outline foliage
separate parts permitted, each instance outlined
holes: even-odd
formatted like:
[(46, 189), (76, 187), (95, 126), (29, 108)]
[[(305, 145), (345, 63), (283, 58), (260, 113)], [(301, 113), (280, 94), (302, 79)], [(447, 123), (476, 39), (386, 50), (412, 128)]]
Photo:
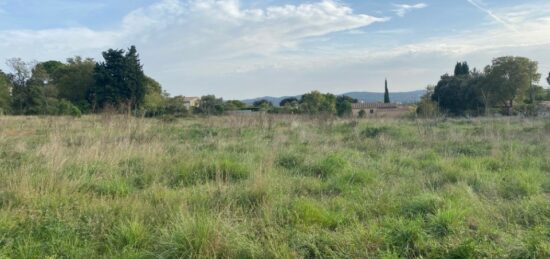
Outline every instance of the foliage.
[(470, 74), (470, 70), (469, 66), (467, 62), (458, 62), (455, 67), (454, 72), (454, 76), (466, 76)]
[(290, 98), (283, 99), (280, 103), (280, 105), (285, 113), (295, 114), (300, 112), (300, 100), (294, 97), (290, 97)]
[(66, 100), (60, 100), (57, 106), (58, 114), (59, 115), (66, 115), (76, 117), (81, 117), (82, 114), (78, 107), (77, 107), (70, 102)]
[(348, 96), (338, 96), (336, 99), (336, 112), (339, 117), (347, 117), (352, 115), (352, 104), (357, 102), (359, 101), (355, 99)]
[(531, 94), (531, 87), (533, 82), (538, 82), (542, 76), (537, 72), (538, 68), (538, 63), (523, 57), (501, 57), (493, 60), (492, 65), (485, 68), (485, 73), (487, 76), (487, 80), (483, 87), (483, 91), (489, 94), (488, 100), (491, 105), (501, 105), (509, 110), (506, 112), (510, 115), (515, 102), (521, 103), (527, 97)]
[(531, 103), (541, 99), (540, 94), (540, 89), (532, 84), (540, 80), (541, 75), (537, 73), (538, 66), (537, 63), (526, 58), (520, 57), (501, 57), (493, 60), (492, 65), (486, 67), (484, 72), (470, 71), (467, 62), (459, 62), (455, 67), (455, 72), (453, 76), (447, 74), (443, 75), (435, 88), (431, 97), (432, 101), (436, 102), (441, 110), (452, 115), (476, 115), (483, 114), (487, 110), (494, 107), (504, 108), (503, 112), (507, 114), (511, 115), (514, 108), (514, 102), (519, 103), (527, 102)]
[(53, 74), (55, 79), (55, 85), (57, 86), (59, 94), (58, 97), (69, 101), (78, 106), (82, 110), (86, 112), (90, 111), (91, 105), (88, 99), (91, 89), (95, 86), (94, 73), (94, 69), (97, 63), (91, 58), (84, 59), (78, 56), (76, 57), (67, 59), (67, 64), (60, 65)]
[(416, 114), (421, 117), (428, 118), (436, 117), (439, 113), (438, 106), (438, 104), (432, 100), (432, 97), (434, 93), (435, 86), (428, 86), (426, 89), (426, 94), (422, 96), (420, 101), (417, 106)]
[(11, 109), (14, 114), (21, 115), (27, 115), (40, 114), (45, 103), (45, 97), (42, 90), (43, 90), (41, 86), (43, 82), (39, 80), (32, 80), (32, 72), (34, 68), (34, 64), (25, 62), (17, 58), (9, 59), (7, 63), (13, 72), (13, 73), (8, 76), (12, 87), (12, 107)]
[(391, 103), (390, 96), (389, 92), (387, 78), (385, 81), (385, 86), (384, 99), (384, 103)]
[(436, 102), (441, 109), (453, 115), (463, 115), (469, 112), (470, 113), (478, 114), (483, 112), (484, 106), (479, 85), (483, 82), (483, 75), (479, 74), (466, 74), (464, 75), (455, 76), (443, 75), (435, 88), (432, 97), (432, 101)]
[(146, 79), (136, 49), (133, 45), (128, 51), (110, 49), (102, 54), (105, 61), (97, 64), (94, 70), (94, 76), (96, 83), (90, 92), (90, 100), (94, 107), (101, 109), (107, 106), (124, 107), (128, 109), (139, 108), (143, 103), (147, 91), (145, 83)]
[(215, 98), (217, 97), (213, 95), (209, 95), (201, 97), (199, 107), (194, 111), (200, 114), (211, 115), (221, 115), (224, 113), (225, 109), (225, 105), (223, 99), (219, 98)]
[(286, 98), (281, 101), (279, 105), (282, 107), (293, 104), (293, 103), (297, 103), (300, 101), (295, 97), (288, 97), (290, 98)]
[(269, 101), (264, 99), (260, 100), (258, 100), (253, 103), (253, 107), (258, 108), (261, 110), (268, 110), (272, 108), (273, 108), (273, 104)]
[(358, 114), (358, 117), (361, 118), (366, 118), (367, 116), (367, 112), (363, 109), (361, 109)]
[(313, 92), (306, 94), (301, 97), (300, 104), (300, 112), (308, 114), (336, 114), (336, 97), (332, 94), (326, 93), (328, 94), (323, 94), (317, 91), (313, 91)]
[(241, 110), (246, 108), (247, 106), (247, 104), (241, 101), (237, 100), (230, 100), (225, 102), (225, 110), (230, 111)]
[(4, 72), (0, 70), (0, 115), (7, 113), (10, 111), (11, 101), (11, 93), (10, 95), (11, 87), (11, 83), (8, 77)]

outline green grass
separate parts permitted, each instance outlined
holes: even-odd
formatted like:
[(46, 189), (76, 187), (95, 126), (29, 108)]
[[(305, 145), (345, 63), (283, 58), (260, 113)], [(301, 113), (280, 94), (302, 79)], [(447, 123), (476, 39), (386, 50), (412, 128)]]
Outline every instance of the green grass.
[(259, 116), (204, 118), (169, 121), (108, 116), (85, 116), (81, 118), (43, 117), (0, 117), (0, 258), (550, 258), (550, 123), (549, 119), (492, 118), (445, 120), (331, 120), (302, 117), (263, 115)]

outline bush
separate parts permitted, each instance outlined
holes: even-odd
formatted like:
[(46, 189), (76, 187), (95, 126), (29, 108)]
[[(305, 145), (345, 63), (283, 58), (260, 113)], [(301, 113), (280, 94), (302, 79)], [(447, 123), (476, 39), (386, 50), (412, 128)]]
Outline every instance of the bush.
[(82, 114), (79, 108), (74, 105), (70, 102), (65, 100), (60, 100), (57, 107), (57, 113), (58, 115), (62, 115), (76, 117), (81, 117)]

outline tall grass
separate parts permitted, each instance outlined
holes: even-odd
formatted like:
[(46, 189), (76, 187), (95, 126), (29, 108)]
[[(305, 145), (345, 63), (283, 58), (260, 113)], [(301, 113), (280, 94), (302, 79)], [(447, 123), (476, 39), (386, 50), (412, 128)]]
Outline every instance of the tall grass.
[(445, 120), (368, 120), (362, 121), (332, 120), (292, 116), (261, 115), (186, 119), (172, 122), (116, 116), (87, 116), (80, 118), (26, 117), (0, 117), (0, 258), (366, 258), (549, 258), (550, 251), (550, 121), (542, 119), (492, 118)]

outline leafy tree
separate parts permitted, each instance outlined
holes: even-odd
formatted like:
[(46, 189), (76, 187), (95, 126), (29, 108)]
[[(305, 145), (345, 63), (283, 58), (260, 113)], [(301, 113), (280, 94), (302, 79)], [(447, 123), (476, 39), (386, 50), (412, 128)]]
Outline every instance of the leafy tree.
[(281, 109), (282, 112), (287, 113), (295, 114), (300, 112), (300, 100), (294, 97), (284, 98), (280, 103)]
[(351, 116), (352, 114), (352, 104), (358, 102), (358, 100), (350, 97), (348, 96), (338, 96), (336, 99), (336, 107), (337, 115), (341, 117)]
[(389, 92), (387, 78), (385, 81), (385, 88), (384, 99), (384, 103), (391, 103)]
[(224, 103), (223, 99), (219, 98), (217, 98), (213, 95), (202, 96), (201, 98), (199, 106), (196, 110), (197, 113), (200, 113), (208, 115), (220, 115), (224, 113)]
[(454, 75), (457, 76), (465, 76), (470, 74), (470, 71), (469, 66), (467, 62), (457, 62), (456, 67), (455, 65)]
[(435, 86), (429, 85), (426, 90), (426, 94), (422, 96), (420, 101), (418, 104), (417, 109), (416, 111), (418, 116), (425, 117), (433, 117), (437, 115), (438, 114), (438, 110), (437, 103), (432, 100), (432, 95), (434, 94), (434, 90)]
[(549, 74), (547, 78), (547, 81), (550, 86), (550, 71)]
[(279, 106), (280, 105), (282, 107), (286, 106), (288, 104), (297, 103), (300, 101), (297, 98), (293, 97), (289, 97), (284, 99), (280, 102)]
[(446, 74), (441, 77), (441, 79), (435, 87), (432, 96), (432, 101), (436, 102), (441, 110), (449, 113), (453, 115), (463, 115), (468, 112), (478, 113), (482, 111), (484, 107), (479, 86), (482, 79), (481, 75), (477, 76), (474, 76), (470, 74), (462, 74), (458, 76), (451, 76)]
[(45, 97), (41, 86), (42, 82), (39, 83), (37, 79), (32, 80), (32, 72), (35, 64), (25, 62), (19, 58), (8, 59), (7, 64), (13, 72), (8, 77), (12, 87), (12, 112), (17, 115), (30, 115), (43, 113), (42, 109), (45, 103)]
[(541, 76), (538, 72), (538, 63), (523, 57), (513, 57), (508, 56), (494, 59), (491, 66), (487, 66), (485, 70), (487, 77), (487, 79), (484, 85), (484, 92), (490, 92), (491, 96), (489, 101), (494, 105), (501, 105), (505, 108), (507, 113), (511, 114), (514, 106), (514, 102), (522, 102), (529, 93), (532, 92), (532, 83), (540, 80)]
[(92, 89), (89, 97), (94, 105), (102, 109), (106, 105), (112, 105), (116, 107), (125, 106), (128, 108), (138, 108), (143, 104), (146, 92), (145, 77), (136, 49), (133, 45), (126, 53), (124, 50), (115, 50), (111, 49), (103, 53), (103, 57), (105, 61), (97, 64), (94, 70), (94, 76), (96, 83)]
[(91, 104), (88, 99), (90, 92), (95, 87), (94, 70), (97, 62), (90, 58), (84, 59), (78, 56), (75, 57), (67, 59), (67, 64), (58, 68), (54, 77), (55, 79), (55, 83), (59, 91), (58, 97), (69, 101), (76, 105), (81, 111), (89, 111)]
[(323, 94), (317, 91), (313, 91), (313, 92), (303, 95), (300, 101), (300, 109), (303, 113), (316, 114), (336, 114), (336, 96), (329, 94)]
[(130, 103), (137, 108), (143, 104), (145, 95), (147, 90), (145, 85), (146, 77), (143, 71), (143, 67), (140, 60), (135, 46), (131, 46), (126, 55), (126, 82), (130, 91)]
[(228, 100), (230, 101), (226, 101), (225, 106), (225, 110), (241, 110), (246, 108), (247, 106), (247, 104), (241, 101), (237, 100)]
[(273, 106), (272, 102), (268, 101), (269, 100), (261, 99), (263, 100), (258, 100), (253, 103), (253, 106), (262, 110), (269, 110), (274, 107)]
[(1, 69), (0, 72), (0, 115), (6, 113), (10, 112), (11, 96), (11, 84), (7, 74), (5, 74)]
[[(147, 111), (156, 111), (163, 108), (164, 106), (168, 105), (169, 97), (167, 93), (162, 90), (161, 84), (152, 78), (145, 76), (145, 83), (146, 93), (144, 98), (144, 102), (142, 107)], [(183, 99), (182, 102), (183, 104)]]

